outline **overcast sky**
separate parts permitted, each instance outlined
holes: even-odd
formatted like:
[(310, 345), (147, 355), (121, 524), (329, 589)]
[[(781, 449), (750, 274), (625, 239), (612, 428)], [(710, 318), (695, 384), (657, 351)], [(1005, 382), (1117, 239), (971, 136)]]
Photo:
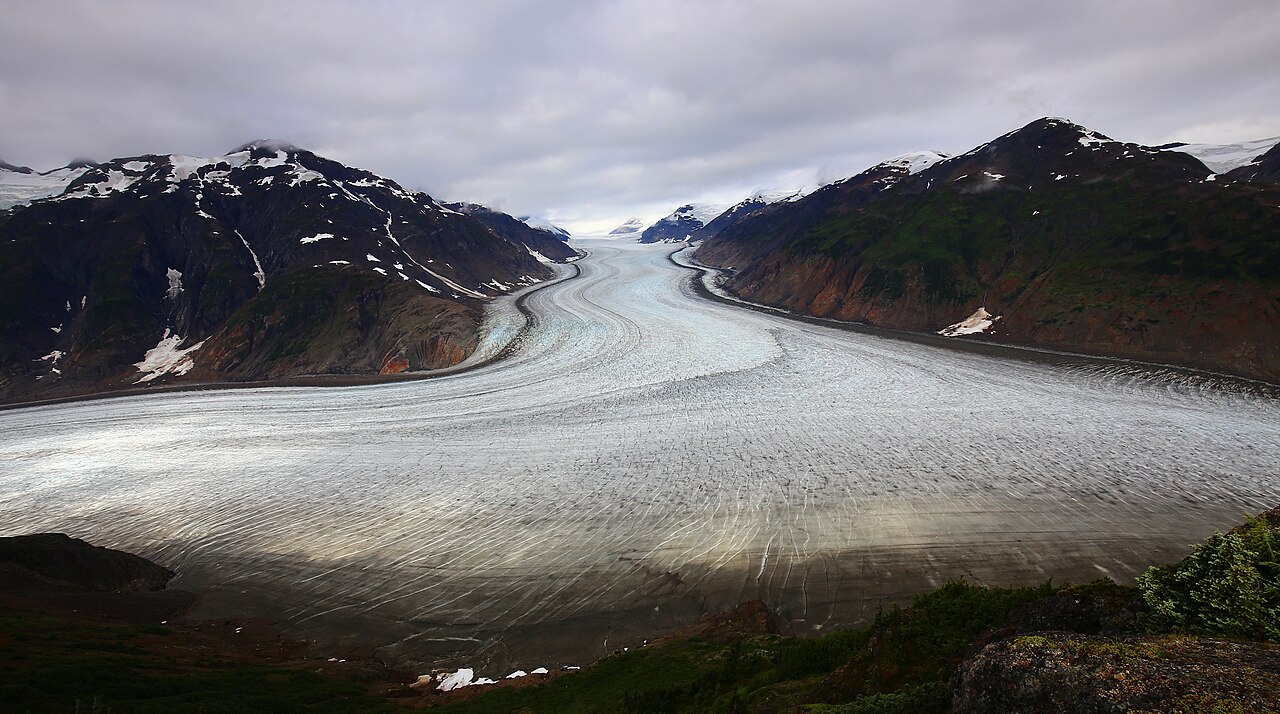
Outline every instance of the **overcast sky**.
[(932, 149), (956, 154), (1044, 115), (1064, 116), (1115, 138), (1152, 144), (1177, 140), (1220, 143), (1280, 136), (1280, 1), (1262, 0), (1033, 2), (1029, 0), (905, 2), (834, 0), (466, 2), (41, 2), (8, 3), (0, 28), (0, 159), (46, 171), (79, 156), (103, 159), (146, 153), (220, 154), (252, 138), (279, 138), (445, 199), (483, 202), (511, 213), (543, 215), (580, 232), (605, 231), (632, 215), (652, 221), (689, 200), (733, 202), (755, 190), (834, 180), (906, 151)]

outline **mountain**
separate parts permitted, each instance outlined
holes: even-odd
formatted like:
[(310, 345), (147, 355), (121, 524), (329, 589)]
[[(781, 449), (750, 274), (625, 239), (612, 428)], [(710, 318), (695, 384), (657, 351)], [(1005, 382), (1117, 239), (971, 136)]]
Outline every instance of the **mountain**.
[(507, 240), (524, 246), (535, 258), (560, 262), (574, 258), (580, 254), (565, 244), (562, 229), (551, 230), (535, 227), (527, 222), (479, 204), (463, 202), (442, 204), (448, 208), (465, 214), (477, 220)]
[(672, 242), (681, 242), (700, 229), (726, 209), (722, 204), (686, 204), (644, 230), (639, 239), (643, 243)]
[(1214, 175), (1201, 161), (1187, 154), (1120, 142), (1062, 119), (1044, 118), (964, 153), (916, 170), (887, 162), (794, 202), (763, 208), (705, 241), (697, 254), (703, 262), (735, 270), (726, 287), (748, 299), (811, 314), (917, 331), (945, 331), (949, 334), (1176, 364), (1280, 381), (1280, 185)]
[(737, 222), (743, 218), (769, 205), (797, 200), (809, 192), (804, 189), (795, 189), (778, 191), (760, 191), (723, 211), (703, 226), (692, 233), (689, 239), (696, 240), (708, 238), (718, 234), (723, 229)]
[(528, 216), (521, 216), (519, 220), (536, 229), (548, 232), (556, 236), (561, 240), (568, 241), (572, 237), (569, 231), (543, 218)]
[(631, 218), (611, 231), (608, 235), (612, 236), (627, 237), (640, 234), (646, 226), (639, 218)]
[(11, 401), (173, 382), (265, 380), (302, 375), (390, 373), (454, 365), (475, 348), (484, 300), (554, 275), (525, 245), (502, 236), (478, 221), (386, 179), (277, 142), (253, 142), (219, 158), (155, 155), (122, 158), (84, 169), (61, 193), (0, 214), (0, 400)]
[(1213, 172), (1223, 174), (1251, 163), (1257, 158), (1280, 143), (1280, 136), (1270, 138), (1224, 145), (1172, 143), (1157, 148), (1176, 151), (1194, 156)]

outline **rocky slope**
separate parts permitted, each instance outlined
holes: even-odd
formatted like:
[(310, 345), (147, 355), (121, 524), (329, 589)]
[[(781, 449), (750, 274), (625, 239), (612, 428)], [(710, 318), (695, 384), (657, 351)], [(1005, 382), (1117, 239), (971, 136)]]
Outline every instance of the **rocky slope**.
[(570, 237), (562, 229), (534, 227), (527, 222), (479, 204), (463, 202), (443, 204), (448, 208), (465, 214), (477, 220), (508, 241), (525, 246), (536, 258), (540, 256), (545, 259), (560, 262), (575, 258), (579, 253), (564, 243)]
[(17, 589), (107, 591), (154, 591), (163, 589), (175, 573), (133, 554), (96, 546), (60, 533), (42, 533), (0, 538), (0, 577), (5, 591)]
[(957, 714), (1002, 714), (1006, 712), (1101, 714), (1141, 711), (1148, 712), (1280, 711), (1280, 647), (1243, 643), (1220, 639), (1171, 637), (1107, 638), (1059, 632), (1014, 637), (991, 645), (964, 663), (957, 675), (957, 693), (951, 710)]
[(960, 330), (987, 339), (1178, 364), (1276, 381), (1280, 374), (1280, 186), (1268, 183), (1267, 160), (1218, 177), (1191, 155), (1119, 142), (1061, 119), (1042, 119), (965, 153), (918, 169), (885, 163), (794, 202), (765, 207), (706, 240), (697, 255), (702, 262), (735, 270), (727, 286), (747, 299), (816, 315), (918, 331), (937, 331), (985, 309), (992, 317), (987, 330)]
[(473, 349), (484, 300), (554, 275), (521, 240), (500, 235), (476, 220), (383, 178), (277, 142), (257, 142), (211, 160), (167, 154), (122, 158), (86, 169), (60, 193), (0, 214), (0, 401), (13, 401), (183, 381), (243, 381), (320, 374), (377, 374), (446, 366), (459, 362)]

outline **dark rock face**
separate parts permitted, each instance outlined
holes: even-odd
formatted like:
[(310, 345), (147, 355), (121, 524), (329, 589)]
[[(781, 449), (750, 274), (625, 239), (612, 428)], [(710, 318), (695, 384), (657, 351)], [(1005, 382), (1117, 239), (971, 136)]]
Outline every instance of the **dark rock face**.
[(446, 207), (465, 214), (477, 220), (510, 242), (525, 246), (527, 250), (535, 251), (550, 260), (560, 262), (576, 257), (578, 253), (563, 242), (567, 235), (533, 227), (505, 213), (475, 203), (448, 203)]
[(6, 590), (34, 589), (39, 590), (109, 591), (157, 591), (162, 589), (175, 574), (137, 555), (95, 546), (59, 533), (43, 533), (21, 536), (0, 538), (0, 581)]
[(771, 204), (762, 198), (753, 196), (736, 204), (725, 211), (694, 232), (691, 237), (695, 240), (710, 238), (718, 235), (721, 231)]
[(1280, 381), (1280, 189), (1280, 185), (1208, 178), (1211, 172), (1192, 156), (1118, 142), (1063, 120), (1044, 119), (914, 174), (884, 164), (794, 202), (763, 207), (707, 239), (697, 253), (702, 262), (736, 270), (727, 287), (748, 299), (814, 315), (920, 331), (936, 331), (983, 308), (1003, 318), (979, 338), (1171, 363)]
[(0, 402), (183, 381), (238, 381), (310, 374), (374, 374), (454, 365), (473, 349), (483, 300), (553, 276), (525, 245), (497, 234), (475, 219), (439, 205), (427, 195), (404, 190), (393, 181), (290, 147), (258, 141), (220, 158), (147, 156), (119, 159), (90, 168), (61, 194), (0, 214)]
[(1049, 632), (996, 642), (962, 665), (956, 676), (953, 710), (956, 714), (1000, 714), (1017, 711), (1027, 714), (1097, 714), (1119, 712), (1229, 711), (1268, 712), (1280, 710), (1280, 647), (1221, 640), (1178, 638), (1109, 639), (1057, 632)]

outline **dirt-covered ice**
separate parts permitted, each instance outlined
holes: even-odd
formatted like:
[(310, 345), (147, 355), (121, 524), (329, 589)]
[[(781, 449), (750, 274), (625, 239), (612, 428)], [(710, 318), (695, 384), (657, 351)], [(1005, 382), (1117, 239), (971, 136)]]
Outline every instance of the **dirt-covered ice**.
[(274, 618), (336, 654), (359, 643), (379, 642), (382, 655), (497, 678), (517, 668), (583, 663), (747, 598), (762, 597), (798, 631), (814, 632), (862, 621), (886, 598), (904, 598), (956, 576), (990, 584), (1134, 575), (1149, 563), (1180, 558), (1188, 544), (1280, 500), (1280, 403), (1267, 398), (1147, 375), (1140, 369), (1053, 364), (972, 354), (815, 326), (700, 299), (690, 287), (689, 273), (666, 260), (670, 248), (587, 241), (581, 276), (529, 296), (536, 323), (510, 358), (481, 370), (426, 381), (345, 388), (287, 388), (160, 394), (0, 412), (0, 535), (55, 530), (145, 555), (179, 572), (173, 586), (209, 590), (195, 617), (247, 612)]

